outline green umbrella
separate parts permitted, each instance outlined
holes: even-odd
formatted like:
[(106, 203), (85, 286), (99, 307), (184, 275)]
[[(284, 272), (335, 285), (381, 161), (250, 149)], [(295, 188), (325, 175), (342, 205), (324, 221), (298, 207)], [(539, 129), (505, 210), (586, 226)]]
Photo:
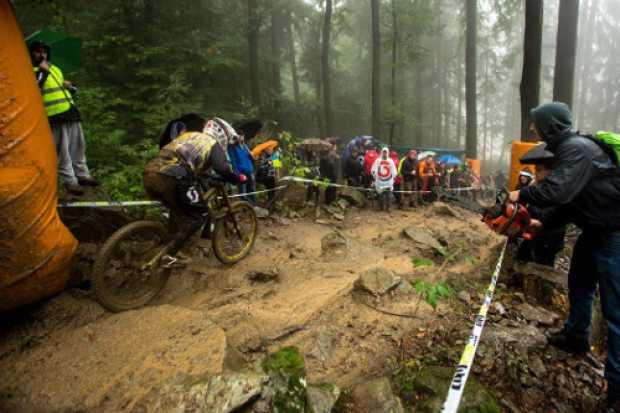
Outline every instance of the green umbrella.
[(51, 49), (51, 59), (52, 63), (59, 67), (66, 74), (74, 71), (78, 68), (80, 63), (81, 39), (70, 36), (64, 33), (52, 31), (47, 28), (44, 28), (35, 32), (26, 38), (26, 42), (29, 47), (32, 42), (37, 40), (47, 44)]

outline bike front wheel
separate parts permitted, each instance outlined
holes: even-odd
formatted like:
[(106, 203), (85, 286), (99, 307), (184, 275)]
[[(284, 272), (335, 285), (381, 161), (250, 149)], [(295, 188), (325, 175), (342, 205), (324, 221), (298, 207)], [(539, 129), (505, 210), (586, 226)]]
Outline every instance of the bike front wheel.
[(251, 250), (256, 239), (258, 226), (256, 214), (251, 204), (244, 202), (236, 202), (231, 205), (231, 211), (216, 221), (213, 233), (213, 251), (219, 261), (225, 264), (232, 264), (237, 262), (246, 257)]
[(167, 232), (162, 224), (152, 221), (137, 221), (124, 226), (115, 232), (103, 245), (94, 263), (91, 280), (96, 299), (105, 308), (114, 312), (119, 312), (141, 307), (151, 301), (163, 288), (170, 274), (170, 270), (159, 265), (158, 256), (167, 245)]

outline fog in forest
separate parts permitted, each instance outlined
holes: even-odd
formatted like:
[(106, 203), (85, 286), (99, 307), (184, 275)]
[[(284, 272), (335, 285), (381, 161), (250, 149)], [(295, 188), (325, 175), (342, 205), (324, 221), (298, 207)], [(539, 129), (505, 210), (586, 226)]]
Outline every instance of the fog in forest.
[[(224, 117), (232, 121), (257, 116), (274, 121), (270, 127), (304, 137), (374, 135), (382, 141), (398, 147), (428, 147), (465, 148), (466, 130), (466, 6), (472, 2), (452, 0), (257, 0), (237, 1), (211, 0), (151, 1), (147, 0), (57, 1), (50, 2), (19, 0), (13, 1), (25, 35), (45, 26), (82, 38), (82, 66), (70, 76), (80, 87), (80, 108), (85, 114), (87, 132), (95, 141), (91, 146), (93, 162), (104, 161), (106, 148), (129, 145), (134, 148), (153, 143), (168, 119), (188, 111)], [(512, 0), (479, 0), (476, 12), (476, 94), (477, 156), (492, 170), (506, 163), (511, 140), (520, 139), (521, 120), (519, 87), (522, 75), (525, 2)], [(617, 43), (620, 39), (620, 2), (613, 0), (580, 0), (573, 105), (577, 126), (584, 131), (617, 130), (620, 107)], [(552, 100), (559, 1), (544, 1), (544, 14), (540, 103)], [(373, 71), (373, 28), (380, 45)], [(379, 15), (373, 26), (373, 5)]]

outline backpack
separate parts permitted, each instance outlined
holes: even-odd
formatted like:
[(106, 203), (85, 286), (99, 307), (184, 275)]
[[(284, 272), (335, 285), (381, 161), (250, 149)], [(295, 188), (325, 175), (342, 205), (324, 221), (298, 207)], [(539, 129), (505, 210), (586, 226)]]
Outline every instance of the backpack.
[(612, 132), (604, 131), (599, 131), (594, 134), (594, 138), (599, 141), (603, 143), (608, 147), (612, 149), (615, 155), (615, 159), (609, 152), (609, 149), (601, 146), (604, 151), (612, 158), (612, 162), (617, 166), (619, 165), (620, 155), (620, 135)]
[(599, 131), (594, 134), (583, 134), (578, 132), (578, 136), (580, 136), (588, 139), (595, 143), (602, 151), (608, 155), (614, 166), (619, 167), (620, 165), (619, 158), (620, 160), (620, 135), (610, 132), (603, 131)]

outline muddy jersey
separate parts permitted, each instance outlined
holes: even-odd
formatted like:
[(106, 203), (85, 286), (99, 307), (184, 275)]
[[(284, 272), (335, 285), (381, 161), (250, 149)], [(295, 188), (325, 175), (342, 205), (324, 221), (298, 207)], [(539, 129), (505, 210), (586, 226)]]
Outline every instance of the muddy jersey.
[(146, 170), (150, 172), (158, 172), (169, 176), (180, 177), (187, 175), (192, 175), (196, 177), (206, 174), (211, 167), (218, 174), (230, 182), (238, 182), (238, 177), (234, 174), (223, 150), (215, 138), (206, 133), (196, 132), (185, 132), (174, 140), (162, 148), (157, 157), (147, 164)]

